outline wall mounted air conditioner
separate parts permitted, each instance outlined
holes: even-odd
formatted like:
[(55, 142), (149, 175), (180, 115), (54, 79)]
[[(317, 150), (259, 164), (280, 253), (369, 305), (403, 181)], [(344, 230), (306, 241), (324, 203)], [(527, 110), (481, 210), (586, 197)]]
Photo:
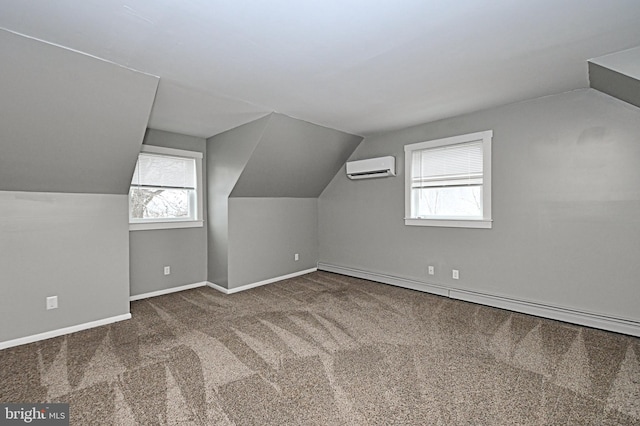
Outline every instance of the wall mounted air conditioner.
[(352, 161), (346, 163), (346, 173), (349, 179), (362, 179), (395, 176), (395, 157), (391, 156), (386, 156), (384, 157), (374, 158), (362, 160)]

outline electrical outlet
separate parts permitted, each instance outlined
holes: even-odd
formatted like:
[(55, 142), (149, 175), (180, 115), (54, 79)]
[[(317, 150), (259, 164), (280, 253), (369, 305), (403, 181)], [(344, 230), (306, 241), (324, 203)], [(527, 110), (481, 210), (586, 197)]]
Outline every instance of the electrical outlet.
[(58, 307), (58, 297), (56, 296), (49, 296), (51, 297), (46, 297), (46, 309), (48, 310), (53, 309), (57, 309)]
[(434, 266), (428, 266), (428, 273), (429, 275), (433, 275), (435, 274), (435, 270)]
[(300, 254), (296, 253), (294, 255), (294, 261), (299, 261), (299, 255)]
[(170, 275), (171, 271), (170, 270), (170, 266), (165, 266), (164, 269), (164, 275)]
[(452, 270), (452, 278), (456, 280), (460, 279), (459, 278), (459, 270), (454, 270), (456, 269)]

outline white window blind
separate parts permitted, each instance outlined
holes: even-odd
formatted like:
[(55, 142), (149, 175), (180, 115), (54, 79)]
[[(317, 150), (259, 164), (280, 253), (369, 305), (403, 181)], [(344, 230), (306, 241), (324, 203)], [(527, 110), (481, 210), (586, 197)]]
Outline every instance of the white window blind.
[(421, 226), (438, 226), (484, 228), (491, 228), (491, 143), (493, 131), (479, 132), (405, 145), (405, 162), (407, 169), (405, 176), (405, 224)]
[(132, 181), (132, 186), (151, 188), (196, 189), (196, 167), (194, 158), (186, 158), (140, 153)]
[(203, 205), (202, 196), (202, 154), (198, 152), (146, 145), (142, 145), (131, 182), (129, 194), (129, 214), (130, 230), (164, 229), (202, 226)]
[(412, 188), (418, 188), (452, 186), (483, 185), (483, 150), (482, 141), (473, 142), (415, 151), (412, 154)]

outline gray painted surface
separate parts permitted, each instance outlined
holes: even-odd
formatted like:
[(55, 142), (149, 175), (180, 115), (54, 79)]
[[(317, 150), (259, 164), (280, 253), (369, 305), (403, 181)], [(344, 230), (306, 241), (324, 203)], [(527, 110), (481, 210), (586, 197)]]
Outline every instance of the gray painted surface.
[[(400, 168), (398, 177), (365, 181), (349, 181), (341, 170), (319, 199), (319, 258), (321, 262), (464, 289), (639, 321), (638, 291), (640, 233), (640, 110), (594, 90), (587, 89), (487, 110), (367, 138), (352, 155), (357, 158), (394, 154), (402, 166), (404, 144), (484, 130), (493, 129), (493, 230), (404, 226), (404, 166)], [(460, 279), (455, 281), (450, 278), (453, 268), (460, 270)], [(427, 265), (436, 266), (436, 276), (427, 276)]]
[(232, 190), (257, 144), (269, 119), (269, 115), (260, 119), (207, 139), (206, 161), (208, 168), (207, 178), (208, 194), (208, 281), (212, 282), (224, 287), (228, 287), (228, 200)]
[[(206, 227), (194, 228), (158, 230), (130, 231), (130, 294), (133, 296), (206, 281), (207, 260)], [(170, 266), (171, 270), (170, 275), (164, 275), (163, 270), (165, 266)]]
[(268, 122), (259, 143), (253, 152), (231, 194), (232, 197), (288, 197), (311, 198), (318, 197), (349, 156), (361, 141), (362, 137), (349, 134), (274, 113), (269, 116)]
[[(309, 198), (316, 199), (362, 138), (274, 113), (252, 122), (208, 139), (207, 150), (209, 197), (208, 280), (226, 288), (232, 288), (314, 267), (317, 261), (317, 248), (310, 249), (317, 241), (317, 233), (311, 238), (307, 229), (302, 234), (303, 240), (311, 242), (303, 244), (305, 254), (304, 260), (292, 263), (293, 253), (289, 253), (293, 237), (284, 225), (292, 215), (285, 207), (293, 208), (295, 212), (291, 226), (295, 228), (317, 229), (316, 212), (309, 216)], [(253, 204), (245, 197), (254, 197), (260, 199)], [(305, 200), (297, 203), (289, 198)], [(315, 223), (311, 228), (307, 226), (309, 221)], [(274, 230), (286, 230), (281, 235)], [(236, 197), (244, 200), (235, 202)]]
[[(130, 295), (138, 295), (206, 281), (207, 269), (207, 231), (205, 223), (204, 227), (195, 228), (130, 231)], [(144, 139), (144, 144), (206, 153), (206, 139), (152, 129), (148, 129)], [(206, 179), (203, 178), (204, 189), (205, 219), (206, 217)], [(171, 275), (164, 276), (164, 266), (171, 266)], [(206, 162), (203, 161), (203, 177), (206, 176)]]
[(640, 79), (640, 46), (637, 47), (614, 53), (589, 60), (589, 63), (594, 63), (599, 65), (621, 73), (636, 79)]
[(595, 89), (615, 97), (638, 107), (640, 107), (640, 80), (637, 79), (618, 71), (599, 65), (595, 63), (589, 62), (589, 72), (590, 86)]
[(587, 87), (586, 60), (640, 44), (640, 9), (638, 0), (594, 0), (446, 1), (429, 0), (407, 1), (161, 1), (1, 0), (0, 5), (0, 26), (59, 44), (163, 77), (160, 83), (149, 127), (206, 137), (231, 129), (273, 111), (354, 134), (373, 134), (528, 99)]
[[(229, 289), (281, 276), (316, 267), (318, 258), (317, 198), (230, 198), (229, 203)], [(294, 261), (294, 253), (299, 253), (299, 261)]]
[(205, 153), (206, 151), (206, 139), (198, 137), (148, 128), (145, 133), (143, 144), (171, 148), (187, 150)]
[(0, 32), (0, 76), (0, 180), (0, 190), (23, 191), (126, 194), (158, 84), (158, 78), (144, 74), (70, 50), (1, 30)]
[[(129, 313), (129, 276), (127, 195), (72, 194), (0, 191), (0, 342)], [(59, 309), (45, 310), (45, 298), (58, 295)]]

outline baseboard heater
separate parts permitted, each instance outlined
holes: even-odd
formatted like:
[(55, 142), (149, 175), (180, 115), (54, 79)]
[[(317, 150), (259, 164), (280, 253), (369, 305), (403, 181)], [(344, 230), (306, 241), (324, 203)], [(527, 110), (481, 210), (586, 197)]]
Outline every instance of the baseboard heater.
[(611, 331), (624, 334), (640, 337), (640, 322), (628, 319), (581, 311), (558, 306), (547, 305), (535, 302), (513, 299), (501, 296), (453, 288), (445, 286), (421, 282), (409, 279), (340, 266), (322, 263), (318, 263), (318, 270), (340, 274), (410, 289), (479, 304), (564, 322)]

